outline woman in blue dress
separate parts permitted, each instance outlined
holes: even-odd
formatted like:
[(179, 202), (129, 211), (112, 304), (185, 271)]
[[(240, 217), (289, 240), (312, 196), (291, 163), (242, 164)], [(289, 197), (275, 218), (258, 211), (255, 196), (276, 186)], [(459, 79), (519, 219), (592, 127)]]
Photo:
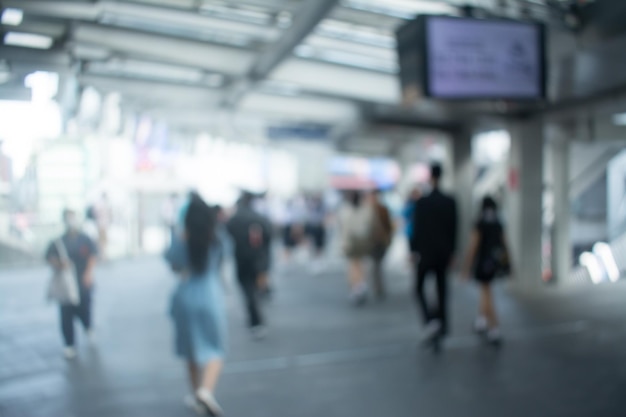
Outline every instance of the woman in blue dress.
[(215, 416), (221, 415), (222, 411), (213, 394), (221, 371), (225, 349), (226, 329), (224, 299), (219, 274), (219, 267), (227, 246), (223, 244), (225, 236), (218, 231), (216, 211), (210, 208), (200, 197), (190, 200), (184, 219), (184, 233), (174, 241), (167, 253), (166, 258), (173, 270), (180, 274), (180, 280), (172, 296), (170, 312), (174, 322), (176, 354), (187, 361), (190, 381), (195, 395), (185, 400), (188, 404)]

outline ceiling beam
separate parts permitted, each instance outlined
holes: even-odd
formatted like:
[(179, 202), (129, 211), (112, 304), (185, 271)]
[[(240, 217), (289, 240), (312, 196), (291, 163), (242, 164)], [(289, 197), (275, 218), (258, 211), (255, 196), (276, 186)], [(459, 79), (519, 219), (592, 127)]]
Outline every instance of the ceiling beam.
[(212, 44), (205, 42), (146, 32), (87, 23), (80, 23), (74, 29), (73, 40), (82, 43), (101, 46), (114, 52), (124, 53), (134, 57), (149, 59), (161, 62), (174, 64), (229, 74), (244, 75), (255, 56), (248, 50)]
[(287, 30), (283, 34), (276, 42), (265, 51), (257, 57), (250, 70), (249, 74), (250, 80), (257, 81), (263, 79), (281, 62), (292, 53), (293, 49), (306, 37), (333, 8), (338, 0), (318, 0), (314, 2), (303, 2), (303, 6), (297, 13), (292, 26)]
[(266, 78), (278, 65), (292, 54), (294, 48), (304, 40), (333, 9), (338, 0), (317, 0), (303, 2), (301, 7), (296, 11), (293, 23), (291, 27), (285, 31), (279, 39), (265, 50), (258, 54), (256, 58), (252, 63), (245, 79), (241, 81), (233, 87), (224, 104), (228, 107), (233, 107), (240, 101), (248, 90), (257, 82)]

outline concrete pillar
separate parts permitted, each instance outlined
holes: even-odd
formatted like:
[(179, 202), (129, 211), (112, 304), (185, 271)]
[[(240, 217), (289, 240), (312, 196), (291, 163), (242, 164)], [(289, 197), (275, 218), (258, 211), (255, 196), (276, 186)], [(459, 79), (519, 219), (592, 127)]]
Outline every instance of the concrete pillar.
[(462, 129), (452, 135), (452, 161), (454, 172), (454, 193), (457, 201), (458, 217), (458, 235), (457, 256), (460, 261), (465, 255), (474, 220), (473, 191), (475, 176), (474, 165), (472, 159), (472, 137), (470, 129)]
[(571, 276), (572, 254), (572, 247), (570, 239), (570, 188), (569, 183), (570, 175), (570, 151), (569, 142), (562, 134), (559, 130), (556, 130), (551, 138), (551, 152), (553, 203), (553, 207), (554, 219), (551, 232), (552, 250), (552, 256), (551, 263), (553, 276), (558, 284), (567, 284)]
[(542, 284), (542, 248), (543, 206), (543, 121), (540, 117), (530, 119), (514, 120), (509, 123), (509, 131), (511, 138), (511, 144), (507, 199), (508, 215), (507, 231), (515, 273), (513, 285), (516, 289), (525, 292), (532, 292), (540, 288)]

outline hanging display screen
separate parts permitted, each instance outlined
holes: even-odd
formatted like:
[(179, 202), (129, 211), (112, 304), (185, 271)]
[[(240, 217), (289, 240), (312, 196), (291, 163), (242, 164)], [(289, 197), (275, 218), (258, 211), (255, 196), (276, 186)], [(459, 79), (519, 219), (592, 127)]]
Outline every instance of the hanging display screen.
[(425, 89), (426, 95), (440, 98), (539, 99), (545, 97), (545, 71), (544, 34), (543, 25), (513, 21), (474, 19), (432, 16), (425, 19)]
[[(545, 31), (543, 24), (506, 20), (463, 18), (444, 16), (421, 16), (398, 31), (398, 47), (401, 83), (405, 89), (418, 84), (423, 95), (440, 99), (457, 100), (461, 99), (472, 100), (539, 100), (545, 98), (546, 85)], [(417, 55), (420, 59), (408, 59)]]

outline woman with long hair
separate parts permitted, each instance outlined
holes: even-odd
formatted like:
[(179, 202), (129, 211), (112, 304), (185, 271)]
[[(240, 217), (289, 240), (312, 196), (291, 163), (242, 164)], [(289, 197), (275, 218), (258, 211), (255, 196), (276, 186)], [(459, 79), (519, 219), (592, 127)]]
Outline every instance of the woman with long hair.
[(494, 304), (491, 284), (498, 274), (509, 268), (509, 254), (503, 226), (499, 219), (497, 205), (494, 199), (488, 196), (483, 199), (479, 217), (470, 240), (469, 248), (464, 267), (464, 278), (469, 279), (473, 267), (473, 275), (480, 288), (480, 294), (479, 313), (474, 326), (475, 331), (486, 336), (487, 340), (495, 345), (501, 344), (501, 337), (498, 318)]
[(172, 245), (166, 255), (172, 269), (180, 275), (180, 280), (172, 296), (170, 312), (175, 328), (175, 346), (177, 355), (187, 361), (190, 382), (194, 395), (186, 397), (185, 402), (199, 411), (215, 416), (221, 415), (222, 411), (214, 396), (214, 392), (222, 367), (225, 346), (226, 330), (223, 291), (219, 277), (220, 263), (227, 247), (222, 241), (221, 235), (216, 233), (217, 211), (211, 208), (199, 196), (190, 200), (184, 219), (184, 232)]
[(364, 274), (363, 259), (370, 254), (373, 218), (372, 207), (364, 202), (362, 192), (356, 191), (346, 194), (346, 202), (342, 208), (339, 216), (342, 239), (343, 251), (349, 262), (348, 281), (349, 279), (350, 291), (349, 298), (356, 305), (361, 305), (366, 301), (368, 290), (365, 280)]

